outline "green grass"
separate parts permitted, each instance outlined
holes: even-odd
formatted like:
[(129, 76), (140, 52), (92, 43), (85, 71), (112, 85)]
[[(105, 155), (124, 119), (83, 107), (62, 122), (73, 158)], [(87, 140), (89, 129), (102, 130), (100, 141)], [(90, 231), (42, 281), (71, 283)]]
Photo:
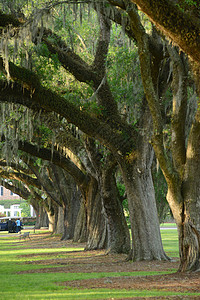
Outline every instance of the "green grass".
[(160, 227), (163, 228), (170, 228), (171, 227), (176, 228), (176, 223), (164, 223), (160, 224)]
[(161, 228), (161, 235), (164, 249), (166, 253), (169, 257), (179, 257), (178, 242), (178, 235), (177, 230), (173, 229), (167, 229), (169, 230), (164, 229), (162, 230)]
[[(21, 244), (16, 237), (3, 238), (0, 234), (0, 300), (15, 299), (41, 299), (100, 299), (144, 297), (174, 296), (177, 295), (200, 295), (196, 293), (180, 293), (152, 290), (150, 291), (108, 289), (79, 289), (66, 287), (61, 285), (62, 282), (85, 279), (113, 277), (126, 276), (142, 276), (171, 273), (175, 271), (163, 272), (125, 272), (93, 273), (34, 273), (18, 274), (19, 271), (26, 271), (35, 269), (55, 267), (58, 265), (48, 265), (26, 264), (27, 261), (33, 261), (40, 259), (54, 259), (63, 257), (63, 251), (77, 251), (73, 254), (69, 253), (70, 257), (79, 257), (83, 255), (82, 248), (64, 248), (26, 249), (26, 243)], [(164, 247), (168, 255), (176, 257), (178, 256), (178, 247), (177, 234), (176, 230), (161, 230)], [(35, 254), (31, 257), (21, 257), (26, 254)], [(52, 255), (43, 255), (48, 253)], [(88, 254), (84, 252), (84, 256)], [(65, 257), (69, 254), (65, 253)]]
[[(42, 292), (38, 291), (32, 292), (28, 292), (24, 294), (22, 298), (22, 293), (17, 292), (13, 295), (12, 291), (7, 293), (5, 298), (0, 299), (7, 300), (14, 299), (37, 299), (41, 300), (46, 299), (53, 299), (51, 300), (60, 299), (85, 299), (83, 300), (90, 299), (115, 299), (119, 298), (121, 299), (125, 298), (142, 297), (149, 297), (172, 296), (179, 296), (179, 300), (182, 295), (189, 295), (189, 294), (178, 293), (172, 292), (162, 292), (154, 290), (150, 291), (126, 290), (120, 290), (100, 289), (96, 289), (88, 290), (90, 289), (80, 290), (73, 289), (69, 289), (66, 291), (59, 290), (53, 291), (43, 290)], [(190, 296), (198, 294), (191, 293), (190, 292)], [(0, 296), (4, 296), (0, 291)]]

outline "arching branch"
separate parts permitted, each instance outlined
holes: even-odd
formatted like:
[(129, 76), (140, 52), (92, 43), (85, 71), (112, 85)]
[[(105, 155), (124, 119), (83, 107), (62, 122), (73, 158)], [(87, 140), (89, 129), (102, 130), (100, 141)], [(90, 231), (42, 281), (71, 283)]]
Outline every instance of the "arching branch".
[(13, 183), (11, 184), (4, 180), (5, 179), (0, 179), (0, 184), (14, 193), (18, 195), (22, 198), (26, 200), (28, 200), (31, 194), (25, 186), (21, 187), (20, 188), (13, 184)]
[(167, 36), (175, 43), (186, 53), (194, 60), (199, 64), (200, 58), (200, 24), (199, 19), (194, 16), (192, 16), (187, 12), (185, 12), (178, 7), (174, 1), (166, 0), (153, 0), (155, 1), (147, 0), (133, 0), (131, 1), (138, 5), (139, 9), (149, 16), (150, 20)]
[(102, 122), (98, 119), (90, 115), (86, 112), (81, 110), (77, 107), (68, 101), (64, 98), (49, 90), (48, 90), (37, 84), (35, 86), (35, 81), (27, 80), (27, 87), (35, 92), (32, 93), (25, 88), (22, 87), (26, 85), (26, 73), (27, 72), (23, 73), (24, 69), (19, 67), (14, 66), (17, 68), (17, 72), (11, 68), (10, 73), (13, 78), (19, 78), (16, 76), (20, 73), (19, 79), (22, 84), (13, 83), (12, 85), (8, 85), (5, 81), (0, 80), (0, 101), (5, 102), (17, 103), (39, 111), (42, 108), (48, 111), (53, 111), (59, 114), (67, 119), (69, 123), (73, 123), (74, 124), (87, 134), (96, 138), (104, 143), (116, 153), (120, 149), (122, 153), (126, 154), (134, 145), (134, 137), (131, 136), (132, 134), (131, 128), (127, 125), (121, 128), (119, 123), (118, 128), (125, 132), (125, 136), (131, 137), (124, 140), (124, 136), (118, 131), (112, 129), (109, 124)]
[(19, 150), (25, 151), (25, 152), (37, 157), (53, 162), (56, 165), (67, 171), (75, 180), (80, 186), (84, 186), (87, 182), (87, 176), (69, 159), (65, 157), (57, 151), (56, 150), (52, 151), (46, 148), (39, 148), (27, 142), (19, 142)]

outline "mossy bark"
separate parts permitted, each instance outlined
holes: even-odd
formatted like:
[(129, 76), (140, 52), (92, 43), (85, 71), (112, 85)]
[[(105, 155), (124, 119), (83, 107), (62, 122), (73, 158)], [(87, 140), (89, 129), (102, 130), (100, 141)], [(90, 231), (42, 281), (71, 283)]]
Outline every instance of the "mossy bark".
[[(150, 20), (152, 20), (157, 27), (195, 61), (199, 64), (200, 58), (200, 32), (199, 19), (193, 15), (191, 16), (189, 12), (180, 9), (180, 6), (176, 5), (173, 1), (157, 0), (132, 0), (143, 12), (149, 16)], [(198, 12), (199, 7), (195, 8)]]

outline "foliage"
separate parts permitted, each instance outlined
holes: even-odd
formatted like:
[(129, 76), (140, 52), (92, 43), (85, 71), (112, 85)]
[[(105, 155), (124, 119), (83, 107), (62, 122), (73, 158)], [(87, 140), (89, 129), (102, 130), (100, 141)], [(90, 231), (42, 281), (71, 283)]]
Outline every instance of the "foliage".
[(20, 208), (22, 208), (21, 215), (21, 217), (31, 217), (30, 210), (30, 205), (26, 202), (20, 204)]
[(31, 217), (30, 212), (30, 206), (27, 202), (26, 200), (21, 199), (17, 199), (13, 200), (15, 199), (9, 200), (9, 199), (7, 200), (0, 200), (0, 205), (4, 206), (4, 208), (9, 209), (11, 205), (16, 205), (20, 204), (20, 208), (22, 208), (21, 215), (23, 217)]
[(178, 1), (177, 6), (183, 11), (184, 11), (191, 8), (192, 7), (196, 7), (198, 6), (197, 1), (191, 0), (180, 0), (182, 1)]
[(12, 12), (10, 13), (16, 14), (19, 18), (23, 16), (28, 17), (33, 11), (33, 9), (40, 8), (46, 3), (46, 0), (39, 0), (41, 1), (35, 0), (0, 0), (0, 9), (5, 12), (8, 13)]
[[(36, 128), (34, 138), (36, 141), (36, 143), (44, 147), (47, 147), (51, 142), (53, 138), (53, 133), (51, 129), (44, 123), (40, 125), (39, 123), (38, 127), (35, 123), (36, 127), (35, 125), (35, 130)], [(41, 160), (37, 160), (38, 163), (42, 161)]]
[(197, 1), (191, 0), (186, 0), (182, 1), (182, 2), (188, 5), (193, 6), (191, 5), (197, 6)]
[(136, 45), (127, 38), (122, 36), (121, 28), (113, 25), (112, 29), (112, 33), (110, 46), (107, 60), (108, 76), (108, 80), (110, 84), (112, 92), (121, 112), (129, 123), (135, 124), (140, 116), (140, 106), (144, 95), (141, 78), (137, 49)]
[(26, 201), (22, 199), (9, 199), (11, 200), (7, 199), (9, 200), (0, 200), (0, 205), (2, 205), (6, 208), (10, 208), (10, 206), (16, 204), (16, 205), (21, 204), (19, 205), (23, 204), (22, 205), (26, 203)]
[(125, 185), (122, 183), (118, 181), (117, 183), (117, 187), (119, 192), (120, 197), (123, 197), (125, 193)]

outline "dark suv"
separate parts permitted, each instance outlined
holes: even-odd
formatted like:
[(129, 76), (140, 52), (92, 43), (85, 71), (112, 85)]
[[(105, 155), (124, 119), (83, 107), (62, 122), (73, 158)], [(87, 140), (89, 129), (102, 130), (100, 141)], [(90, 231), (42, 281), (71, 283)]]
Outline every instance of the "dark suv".
[(0, 231), (8, 231), (8, 223), (7, 222), (4, 222), (0, 223)]
[(13, 221), (9, 220), (6, 222), (1, 222), (0, 225), (0, 231), (8, 231), (10, 233), (16, 233), (16, 223)]

